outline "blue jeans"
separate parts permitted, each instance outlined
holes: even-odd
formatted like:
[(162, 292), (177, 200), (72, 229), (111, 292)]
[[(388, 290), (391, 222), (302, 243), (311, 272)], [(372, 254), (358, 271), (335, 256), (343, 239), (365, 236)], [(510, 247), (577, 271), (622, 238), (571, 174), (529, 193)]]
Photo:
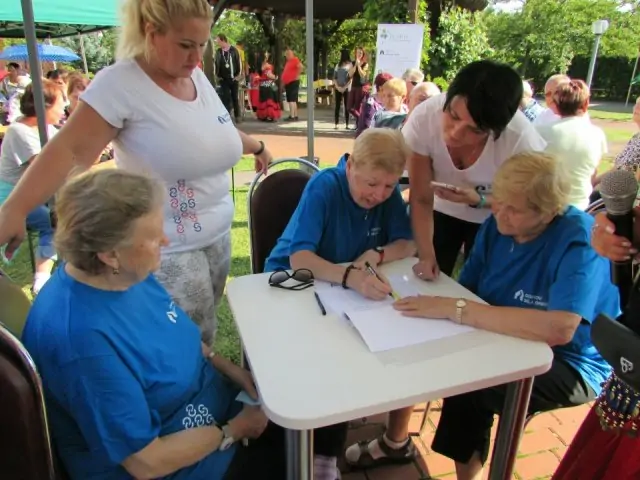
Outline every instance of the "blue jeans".
[[(54, 231), (51, 224), (50, 214), (50, 210), (46, 205), (41, 205), (28, 214), (26, 221), (28, 229), (32, 230), (38, 233), (39, 239), (39, 244), (36, 253), (37, 258), (46, 260), (55, 258), (56, 254), (53, 242)], [(15, 186), (4, 181), (0, 180), (0, 205), (6, 200)]]
[(56, 253), (53, 244), (54, 229), (52, 228), (50, 216), (50, 209), (43, 205), (37, 207), (29, 213), (26, 220), (27, 228), (38, 232), (39, 244), (35, 255), (40, 259), (54, 259)]

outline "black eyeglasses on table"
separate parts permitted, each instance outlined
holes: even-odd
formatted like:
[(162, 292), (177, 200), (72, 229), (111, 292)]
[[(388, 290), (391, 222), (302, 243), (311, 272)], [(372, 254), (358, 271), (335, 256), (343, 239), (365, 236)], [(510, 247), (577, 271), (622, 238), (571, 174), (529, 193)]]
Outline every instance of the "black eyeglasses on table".
[[(287, 290), (297, 291), (306, 289), (313, 286), (314, 278), (311, 270), (302, 268), (291, 272), (284, 269), (279, 269), (273, 272), (270, 276), (268, 282), (271, 287), (280, 288)], [(297, 282), (295, 285), (286, 285), (284, 284), (290, 280)]]

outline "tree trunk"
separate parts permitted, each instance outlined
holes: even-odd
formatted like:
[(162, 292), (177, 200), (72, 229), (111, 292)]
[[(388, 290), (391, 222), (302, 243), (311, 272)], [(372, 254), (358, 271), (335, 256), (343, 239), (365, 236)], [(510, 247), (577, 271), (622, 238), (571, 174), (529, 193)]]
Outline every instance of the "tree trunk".
[(419, 0), (408, 0), (408, 5), (409, 19), (410, 23), (418, 23), (419, 4)]
[(443, 4), (442, 0), (427, 0), (427, 5), (429, 25), (430, 31), (430, 38), (432, 43), (435, 42), (439, 32), (439, 22), (443, 9)]
[(211, 38), (208, 41), (203, 54), (203, 71), (205, 75), (210, 82), (215, 88), (216, 85), (215, 74), (213, 57), (214, 53), (213, 42)]

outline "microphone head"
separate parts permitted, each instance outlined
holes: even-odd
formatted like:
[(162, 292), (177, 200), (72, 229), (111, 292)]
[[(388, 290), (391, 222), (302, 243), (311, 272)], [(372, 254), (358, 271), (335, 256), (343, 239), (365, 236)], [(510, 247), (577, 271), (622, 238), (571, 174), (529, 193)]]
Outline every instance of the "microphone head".
[(608, 213), (615, 215), (622, 215), (626, 214), (632, 210), (638, 191), (638, 182), (635, 177), (634, 173), (626, 170), (613, 170), (603, 175), (600, 185), (600, 192), (605, 206)]

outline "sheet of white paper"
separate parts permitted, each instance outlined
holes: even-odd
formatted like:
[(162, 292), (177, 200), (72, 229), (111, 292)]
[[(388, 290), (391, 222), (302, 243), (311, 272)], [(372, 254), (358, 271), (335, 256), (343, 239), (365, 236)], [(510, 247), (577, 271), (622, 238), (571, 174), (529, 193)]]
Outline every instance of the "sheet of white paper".
[(472, 327), (457, 324), (447, 320), (442, 320), (419, 318), (412, 318), (403, 316), (389, 305), (380, 305), (379, 308), (366, 310), (348, 310), (346, 314), (369, 348), (373, 353), (419, 344), (473, 331)]
[[(347, 311), (366, 310), (379, 308), (385, 305), (391, 305), (394, 301), (392, 297), (379, 301), (368, 299), (364, 297), (357, 292), (349, 289), (344, 289), (339, 285), (315, 280), (314, 287), (316, 292), (320, 298), (328, 314), (342, 315)], [(388, 279), (394, 291), (401, 297), (414, 296), (419, 294), (418, 290), (402, 276), (390, 276)]]

